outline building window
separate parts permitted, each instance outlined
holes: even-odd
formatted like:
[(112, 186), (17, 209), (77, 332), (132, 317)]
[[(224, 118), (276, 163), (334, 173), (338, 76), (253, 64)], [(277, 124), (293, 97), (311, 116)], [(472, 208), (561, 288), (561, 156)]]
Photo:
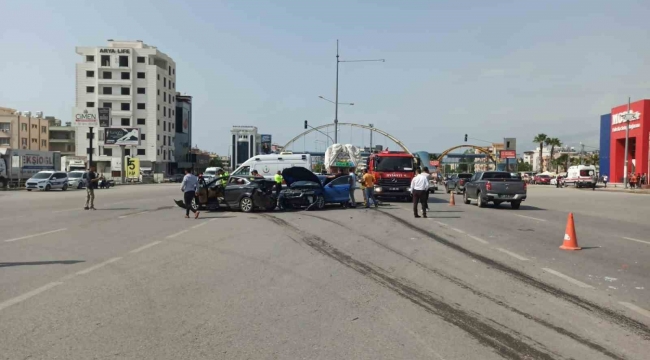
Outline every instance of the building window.
[(112, 148), (108, 148), (104, 147), (103, 151), (105, 156), (112, 156)]
[(95, 91), (95, 87), (93, 86), (87, 86), (86, 88), (86, 92), (89, 93), (94, 93)]
[(128, 56), (119, 56), (119, 66), (122, 67), (128, 67)]
[(112, 103), (103, 103), (103, 107), (106, 108), (112, 108)]
[(0, 123), (0, 131), (6, 132), (10, 132), (11, 126), (11, 124), (9, 123)]
[(166, 101), (167, 101), (166, 91), (165, 93), (164, 91), (163, 96), (163, 100)]
[(21, 130), (23, 131), (27, 131), (28, 129), (27, 125), (26, 123), (22, 123), (21, 126)]
[(124, 155), (129, 156), (131, 155), (130, 149), (125, 149), (124, 154)]
[(38, 143), (38, 140), (36, 138), (32, 138), (32, 143)]
[(146, 155), (145, 149), (137, 149), (137, 155), (144, 155), (142, 156)]
[(175, 81), (172, 86), (174, 89), (175, 87)]
[(130, 118), (121, 118), (121, 126), (129, 126), (130, 124)]
[(95, 103), (93, 102), (87, 102), (86, 105), (86, 107), (90, 108), (94, 108), (95, 107)]
[(137, 88), (137, 93), (140, 94), (146, 94), (146, 88)]
[(110, 56), (108, 55), (101, 55), (101, 66), (104, 67), (109, 67), (110, 65)]
[(161, 110), (160, 109), (160, 104), (157, 104), (157, 111)]
[(157, 120), (157, 126), (161, 125), (160, 124), (160, 120), (158, 118)]
[(163, 107), (163, 116), (167, 116), (166, 113), (166, 107)]
[(130, 80), (130, 72), (121, 72), (121, 79), (124, 80)]
[(171, 123), (172, 127), (172, 130), (175, 129), (175, 124), (173, 123)]
[(157, 154), (159, 157), (160, 153), (160, 151), (158, 148), (157, 150)]
[(166, 121), (163, 121), (163, 127), (164, 131), (168, 131), (166, 129), (166, 123), (167, 125)]
[(175, 112), (173, 109), (172, 111), (172, 116), (176, 115), (175, 114)]
[(146, 137), (144, 133), (141, 133), (140, 136), (140, 140), (144, 140), (142, 141), (146, 140)]
[(175, 67), (173, 70), (173, 75), (175, 75)]
[(138, 118), (137, 120), (137, 124), (140, 125), (144, 125), (146, 124), (146, 120), (143, 118)]
[(137, 74), (137, 78), (141, 79), (145, 79), (145, 73), (143, 72), (138, 72)]
[(34, 129), (37, 129), (38, 127), (38, 125), (34, 124), (33, 123), (31, 127)]
[(163, 145), (167, 145), (167, 140), (166, 142), (167, 138), (166, 136), (163, 136)]
[(144, 103), (138, 103), (137, 105), (137, 109), (141, 110), (145, 110), (146, 108), (146, 104)]
[(47, 145), (47, 141), (45, 140), (41, 140), (41, 147), (46, 147)]
[(86, 62), (94, 62), (94, 56), (92, 55), (86, 55)]
[(121, 103), (121, 110), (124, 111), (130, 111), (130, 103)]
[(157, 141), (161, 140), (160, 139), (160, 135), (158, 133), (157, 135)]
[(157, 79), (159, 82), (160, 78), (160, 74), (157, 74)]
[(121, 95), (130, 95), (130, 88), (128, 87), (122, 87), (121, 90)]
[(167, 152), (163, 150), (163, 159), (166, 160), (166, 156)]
[(110, 95), (112, 95), (112, 88), (110, 87), (104, 87), (103, 90), (103, 94)]
[(109, 71), (104, 71), (103, 74), (102, 78), (105, 79), (112, 79), (112, 73)]
[(95, 72), (93, 71), (88, 70), (90, 71), (86, 71), (86, 77), (90, 78), (94, 78), (95, 74)]
[(0, 138), (0, 145), (6, 146), (10, 145), (10, 139), (8, 138)]
[(167, 83), (166, 78), (163, 78), (164, 81), (163, 81), (165, 88), (167, 85)]
[(159, 97), (160, 93), (160, 89), (157, 89), (157, 94)]
[(47, 133), (47, 127), (45, 126), (41, 126), (41, 133), (45, 133), (43, 134)]
[(140, 63), (145, 63), (145, 57), (137, 57), (137, 62)]
[(170, 65), (168, 68), (168, 74), (171, 75), (172, 73), (172, 69)]
[(27, 146), (27, 138), (22, 138), (21, 141), (22, 146)]

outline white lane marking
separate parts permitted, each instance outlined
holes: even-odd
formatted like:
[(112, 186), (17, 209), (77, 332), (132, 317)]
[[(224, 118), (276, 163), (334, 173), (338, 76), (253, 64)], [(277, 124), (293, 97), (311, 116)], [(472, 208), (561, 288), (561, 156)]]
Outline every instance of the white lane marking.
[(51, 213), (63, 213), (65, 212), (78, 211), (83, 209), (75, 208), (74, 209), (70, 209), (54, 211)]
[(468, 234), (466, 235), (472, 239), (484, 244), (488, 244), (488, 241), (485, 240), (475, 236)]
[(56, 286), (63, 284), (63, 282), (52, 282), (38, 288), (16, 297), (0, 303), (0, 311), (8, 307), (21, 302), (41, 293), (50, 289)]
[(7, 220), (12, 220), (26, 217), (24, 216), (17, 216), (15, 217), (10, 217), (0, 218), (0, 221)]
[(459, 229), (455, 228), (451, 227), (453, 228), (449, 228), (452, 230), (462, 234), (465, 234), (465, 232)]
[(523, 215), (516, 214), (512, 214), (519, 217), (535, 220), (538, 221), (546, 222), (547, 220), (539, 218), (532, 217)]
[(16, 238), (5, 240), (3, 241), (8, 242), (12, 242), (16, 241), (21, 240), (32, 238), (44, 235), (50, 234), (67, 230), (67, 228), (63, 228), (55, 230), (46, 232), (35, 234), (30, 235)]
[(123, 258), (119, 257), (116, 257), (90, 267), (83, 270), (77, 272), (76, 274), (79, 275), (83, 275), (100, 268), (111, 263), (118, 261)]
[(165, 238), (170, 239), (171, 239), (176, 237), (189, 231), (188, 229), (184, 230), (183, 230), (174, 234), (170, 235)]
[(436, 223), (443, 227), (447, 227), (448, 225), (444, 223), (437, 221), (435, 221)]
[(648, 241), (641, 240), (633, 238), (625, 237), (621, 237), (624, 239), (637, 242), (642, 243), (649, 244), (650, 246), (650, 242)]
[(130, 251), (130, 253), (137, 253), (146, 249), (154, 246), (161, 243), (161, 241), (155, 241), (153, 242), (136, 249)]
[(520, 260), (524, 261), (528, 261), (529, 259), (515, 253), (502, 248), (497, 248), (496, 250), (500, 251), (513, 257)]
[(147, 209), (146, 211), (142, 211), (137, 213), (132, 214), (128, 214), (120, 216), (117, 218), (121, 219), (131, 216), (139, 215), (142, 214), (150, 212)]
[(631, 303), (624, 302), (620, 302), (618, 303), (628, 308), (629, 309), (634, 311), (640, 314), (650, 318), (650, 311), (649, 311)]
[(588, 284), (587, 284), (575, 279), (556, 271), (548, 268), (543, 268), (543, 270), (549, 273), (557, 276), (571, 283), (580, 287), (585, 288), (594, 289), (594, 287)]

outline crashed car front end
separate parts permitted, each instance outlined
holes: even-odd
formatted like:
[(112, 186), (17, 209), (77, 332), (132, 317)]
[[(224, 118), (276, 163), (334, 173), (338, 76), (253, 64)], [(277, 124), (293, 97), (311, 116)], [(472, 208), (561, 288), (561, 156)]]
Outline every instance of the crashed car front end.
[(318, 197), (323, 195), (323, 191), (321, 186), (315, 183), (304, 184), (296, 183), (288, 189), (284, 190), (280, 193), (279, 202), (281, 208), (305, 208), (313, 205)]

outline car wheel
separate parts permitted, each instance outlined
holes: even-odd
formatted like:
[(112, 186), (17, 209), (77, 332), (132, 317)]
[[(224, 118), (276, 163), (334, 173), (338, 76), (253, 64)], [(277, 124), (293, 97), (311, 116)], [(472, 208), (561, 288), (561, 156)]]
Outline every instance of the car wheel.
[(480, 192), (478, 192), (477, 195), (477, 206), (481, 208), (484, 208), (486, 205), (482, 198), (482, 196)]
[(77, 189), (82, 189), (82, 185), (80, 182), (77, 186)]
[(240, 199), (240, 208), (242, 212), (249, 213), (253, 211), (254, 207), (253, 202), (251, 198), (247, 196), (244, 197)]
[(2, 179), (1, 181), (0, 179), (0, 188), (7, 188), (8, 181), (6, 179)]
[(445, 189), (447, 194), (450, 194), (451, 190), (447, 188)]
[(511, 204), (510, 203), (512, 209), (519, 209), (521, 204), (521, 202), (519, 201), (512, 201)]
[(471, 201), (468, 197), (467, 193), (466, 191), (463, 195), (463, 200), (465, 204), (470, 204), (471, 202)]
[(51, 186), (48, 184), (47, 186), (46, 184), (45, 191), (50, 191), (51, 190)]
[(65, 183), (62, 188), (62, 191), (66, 191), (68, 187), (67, 183), (66, 185)]

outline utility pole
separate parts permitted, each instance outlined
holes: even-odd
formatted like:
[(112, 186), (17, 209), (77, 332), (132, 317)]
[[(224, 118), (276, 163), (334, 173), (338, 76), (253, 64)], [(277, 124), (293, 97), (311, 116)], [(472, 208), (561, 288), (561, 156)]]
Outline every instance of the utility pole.
[(335, 93), (336, 91), (335, 98), (335, 117), (334, 122), (335, 126), (334, 143), (338, 143), (338, 101), (339, 103), (338, 96), (339, 70), (339, 62), (340, 64), (339, 55), (339, 41), (337, 38), (336, 55), (336, 80)]
[(627, 188), (628, 186), (628, 150), (630, 122), (635, 116), (631, 113), (631, 96), (628, 99), (628, 108), (627, 113), (623, 116), (626, 123), (625, 151), (624, 154), (624, 177), (623, 175), (624, 183), (624, 187)]
[(88, 171), (92, 165), (93, 159), (93, 137), (94, 139), (93, 127), (89, 127), (89, 143), (88, 154), (89, 156)]
[(584, 147), (585, 147), (583, 143), (581, 141), (580, 143), (581, 147), (580, 156), (580, 165), (583, 165), (583, 161)]
[(373, 132), (372, 128), (374, 127), (374, 124), (369, 124), (370, 128), (371, 128), (370, 133), (370, 152), (373, 153)]

